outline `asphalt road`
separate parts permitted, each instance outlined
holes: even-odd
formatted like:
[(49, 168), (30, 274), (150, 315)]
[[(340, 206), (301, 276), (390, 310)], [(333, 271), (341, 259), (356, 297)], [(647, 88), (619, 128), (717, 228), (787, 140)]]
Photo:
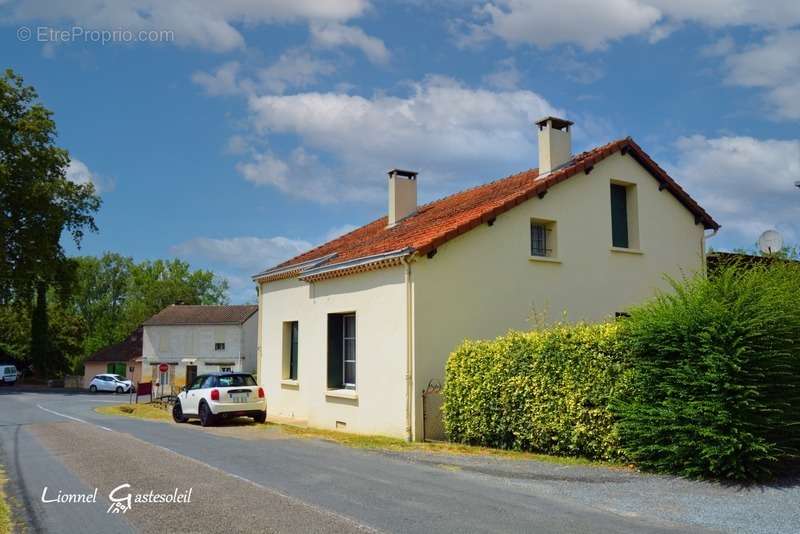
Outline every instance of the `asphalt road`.
[[(253, 427), (249, 436), (228, 428), (214, 429), (101, 415), (93, 411), (98, 404), (120, 402), (112, 396), (14, 392), (0, 389), (0, 461), (8, 472), (15, 509), (33, 532), (339, 532), (368, 531), (407, 532), (701, 532), (703, 522), (656, 508), (631, 511), (612, 499), (626, 486), (634, 489), (641, 475), (593, 468), (575, 468), (549, 464), (437, 456), (376, 453), (313, 440), (297, 439)], [(131, 485), (116, 494), (139, 493), (175, 494), (193, 490), (189, 504), (134, 503), (126, 513), (108, 513), (110, 489), (126, 483)], [(62, 494), (90, 494), (97, 488), (97, 503), (42, 503), (42, 493), (46, 485), (48, 500)]]

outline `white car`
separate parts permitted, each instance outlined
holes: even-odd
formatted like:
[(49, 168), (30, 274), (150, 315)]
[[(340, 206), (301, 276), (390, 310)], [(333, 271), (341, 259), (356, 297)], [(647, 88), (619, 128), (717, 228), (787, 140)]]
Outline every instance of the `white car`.
[(13, 385), (17, 381), (18, 375), (18, 371), (14, 365), (0, 365), (0, 385), (8, 384)]
[(258, 386), (252, 375), (245, 373), (225, 372), (200, 375), (178, 395), (173, 408), (173, 419), (180, 424), (191, 418), (198, 418), (203, 426), (210, 426), (220, 418), (239, 417), (252, 417), (255, 422), (263, 424), (266, 420), (266, 400), (263, 388)]
[(120, 393), (127, 393), (134, 389), (132, 381), (116, 374), (98, 374), (91, 379), (88, 390), (92, 393), (95, 393), (99, 391), (106, 391)]

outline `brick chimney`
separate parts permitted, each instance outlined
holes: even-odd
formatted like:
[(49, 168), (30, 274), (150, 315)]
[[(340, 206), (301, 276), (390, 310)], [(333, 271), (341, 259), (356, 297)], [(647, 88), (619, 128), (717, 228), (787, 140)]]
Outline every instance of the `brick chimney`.
[(571, 126), (573, 122), (556, 117), (548, 116), (536, 122), (538, 128), (539, 176), (552, 172), (571, 160)]
[(418, 173), (399, 169), (394, 169), (388, 172), (389, 187), (388, 204), (388, 227), (393, 226), (403, 219), (416, 212), (417, 206), (417, 182), (416, 178)]

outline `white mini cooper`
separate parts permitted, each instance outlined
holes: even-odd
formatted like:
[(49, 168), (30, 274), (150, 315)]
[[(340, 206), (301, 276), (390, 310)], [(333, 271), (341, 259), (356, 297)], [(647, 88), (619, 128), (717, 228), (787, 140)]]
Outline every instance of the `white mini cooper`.
[(224, 372), (200, 375), (178, 395), (173, 408), (173, 419), (180, 424), (191, 418), (198, 418), (203, 426), (213, 425), (219, 418), (240, 417), (252, 417), (256, 423), (264, 423), (266, 419), (266, 400), (263, 388), (258, 386), (252, 375), (244, 373)]

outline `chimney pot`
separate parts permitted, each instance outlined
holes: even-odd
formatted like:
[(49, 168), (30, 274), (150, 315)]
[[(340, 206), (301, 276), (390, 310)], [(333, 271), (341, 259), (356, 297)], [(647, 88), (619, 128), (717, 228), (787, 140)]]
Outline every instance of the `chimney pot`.
[(573, 122), (558, 117), (548, 116), (535, 122), (538, 127), (539, 171), (539, 176), (549, 173), (565, 164), (571, 160), (571, 127)]
[(417, 172), (409, 171), (395, 168), (388, 172), (389, 185), (388, 206), (388, 227), (393, 226), (403, 219), (416, 212), (417, 206)]

